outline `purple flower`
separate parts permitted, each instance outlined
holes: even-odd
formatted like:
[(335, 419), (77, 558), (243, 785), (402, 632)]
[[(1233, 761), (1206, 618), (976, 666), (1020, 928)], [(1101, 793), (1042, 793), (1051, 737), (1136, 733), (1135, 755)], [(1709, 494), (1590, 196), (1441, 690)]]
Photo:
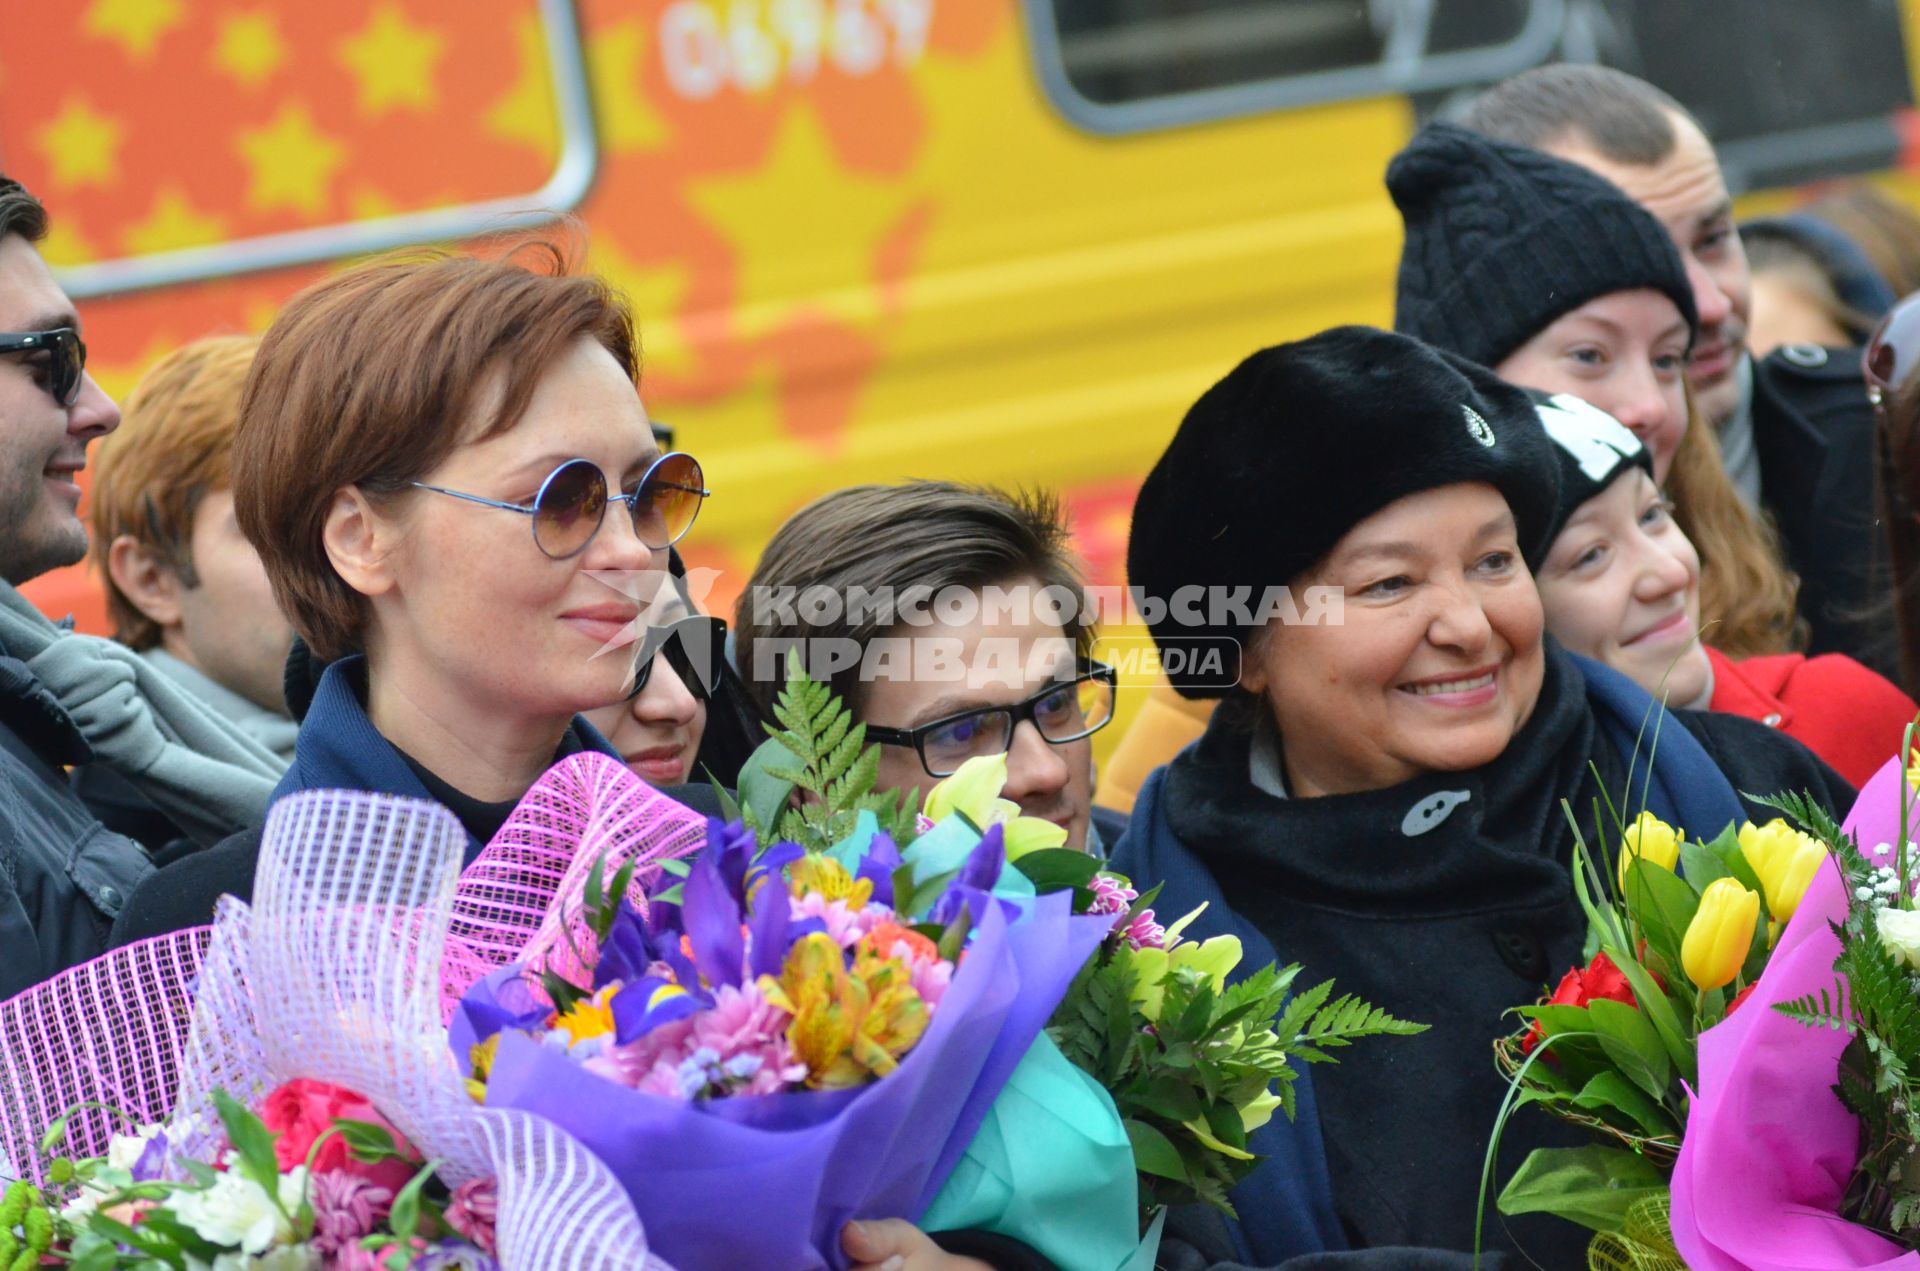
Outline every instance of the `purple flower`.
[(167, 1168), (170, 1150), (168, 1137), (164, 1129), (156, 1128), (130, 1170), (132, 1179), (136, 1182), (148, 1182), (163, 1178)]
[(892, 876), (902, 863), (900, 852), (891, 837), (883, 832), (876, 832), (869, 841), (868, 848), (856, 872), (856, 877), (870, 880), (873, 885), (871, 902), (891, 907), (894, 901)]
[(497, 1253), (496, 1226), (498, 1210), (497, 1179), (490, 1177), (466, 1181), (454, 1190), (444, 1213), (445, 1220), (455, 1232), (488, 1254)]
[(992, 898), (991, 889), (998, 881), (1005, 863), (1004, 832), (1001, 825), (995, 824), (987, 828), (929, 914), (929, 921), (942, 926), (950, 924), (965, 910), (974, 924), (978, 922), (989, 904), (1000, 903), (1010, 920), (1018, 913), (1018, 905)]
[(461, 1240), (448, 1238), (431, 1245), (408, 1263), (408, 1271), (501, 1271), (499, 1263), (489, 1254)]
[(376, 1225), (386, 1216), (394, 1196), (390, 1189), (373, 1184), (358, 1176), (338, 1169), (312, 1175), (311, 1200), (316, 1220), (311, 1243), (324, 1257), (338, 1257), (375, 1229)]
[(634, 1041), (664, 1024), (687, 1017), (713, 1005), (711, 996), (697, 988), (690, 989), (659, 976), (644, 976), (616, 990), (610, 1002), (616, 1043), (623, 1045)]
[(1120, 937), (1134, 949), (1166, 947), (1166, 932), (1164, 926), (1155, 920), (1154, 911), (1150, 908), (1139, 911), (1123, 928), (1116, 922)]

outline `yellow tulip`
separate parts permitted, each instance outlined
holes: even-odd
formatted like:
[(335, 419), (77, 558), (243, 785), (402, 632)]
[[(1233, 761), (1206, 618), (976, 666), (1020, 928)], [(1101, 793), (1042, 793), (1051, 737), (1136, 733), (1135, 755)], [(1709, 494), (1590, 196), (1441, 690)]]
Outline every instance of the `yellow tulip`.
[(1730, 877), (1713, 880), (1702, 895), (1699, 906), (1682, 940), (1681, 963), (1690, 980), (1702, 991), (1722, 987), (1734, 979), (1748, 955), (1759, 913), (1760, 896)]
[(1673, 871), (1678, 860), (1683, 834), (1645, 810), (1624, 831), (1618, 864), (1618, 880), (1621, 891), (1625, 891), (1629, 866), (1636, 857)]
[(1783, 819), (1776, 818), (1761, 828), (1746, 822), (1739, 831), (1739, 841), (1743, 854), (1761, 882), (1770, 916), (1781, 924), (1791, 918), (1812, 879), (1827, 856), (1826, 848), (1820, 841), (1794, 828)]

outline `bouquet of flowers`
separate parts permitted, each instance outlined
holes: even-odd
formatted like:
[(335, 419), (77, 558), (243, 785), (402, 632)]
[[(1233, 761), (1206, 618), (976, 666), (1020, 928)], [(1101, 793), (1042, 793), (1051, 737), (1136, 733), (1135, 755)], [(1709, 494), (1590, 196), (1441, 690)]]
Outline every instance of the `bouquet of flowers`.
[(1867, 784), (1843, 826), (1814, 806), (1787, 800), (1781, 805), (1825, 844), (1825, 859), (1743, 1012), (1701, 1037), (1699, 1083), (1673, 1179), (1672, 1235), (1687, 1265), (1704, 1270), (1920, 1267), (1920, 1172), (1916, 1066), (1920, 1064), (1920, 912), (1913, 893), (1920, 878), (1920, 850), (1914, 842), (1914, 786), (1920, 777), (1895, 759)]
[(1502, 1214), (1549, 1212), (1596, 1230), (1590, 1254), (1593, 1266), (1679, 1266), (1665, 1228), (1667, 1188), (1681, 1145), (1691, 1091), (1699, 1086), (1697, 1049), (1702, 1032), (1744, 1008), (1785, 924), (1793, 918), (1827, 853), (1824, 844), (1781, 819), (1729, 827), (1712, 840), (1696, 843), (1644, 810), (1629, 825), (1616, 825), (1617, 843), (1604, 874), (1576, 829), (1575, 888), (1590, 925), (1587, 965), (1569, 970), (1544, 1002), (1516, 1009), (1526, 1026), (1496, 1044), (1496, 1058), (1513, 1083), (1501, 1118), (1528, 1103), (1592, 1132), (1590, 1146), (1533, 1151), (1498, 1197)]
[[(443, 1016), (444, 949), (456, 928), (476, 937), (459, 966), (479, 960), (480, 934), (516, 901), (507, 889), (458, 906), (455, 891), (465, 835), (448, 812), (429, 802), (319, 790), (286, 798), (268, 815), (252, 907), (227, 898), (210, 933), (119, 949), (0, 1005), (0, 1103), (13, 1170), (26, 1173), (5, 1203), (24, 1212), (7, 1234), (91, 1267), (407, 1267), (596, 1268), (657, 1267), (630, 1203), (602, 1163), (553, 1125), (520, 1112), (475, 1108), (448, 1053)], [(15, 1131), (23, 1110), (46, 1106), (56, 1096), (69, 1111), (41, 1141), (24, 1147)], [(112, 1108), (154, 1125), (115, 1134)]]
[[(849, 1218), (906, 1216), (937, 1228), (974, 1215), (986, 1191), (1009, 1201), (1016, 1189), (968, 1171), (956, 1197), (947, 1184), (1019, 1069), (1056, 1081), (1066, 1066), (1040, 1032), (1071, 980), (1105, 936), (1110, 918), (1074, 916), (1068, 893), (1042, 897), (1007, 861), (1009, 842), (1058, 842), (1013, 818), (982, 825), (965, 821), (938, 791), (923, 822), (902, 799), (872, 792), (877, 757), (826, 688), (795, 676), (779, 705), (784, 724), (741, 781), (740, 819), (709, 823), (706, 847), (690, 865), (673, 865), (649, 894), (624, 871), (589, 873), (577, 896), (556, 896), (558, 940), (480, 981), (466, 994), (452, 1028), (455, 1051), (486, 1107), (533, 1112), (569, 1130), (625, 1181), (654, 1247), (683, 1268), (840, 1266), (839, 1232)], [(1073, 1265), (1112, 1268), (1138, 1259), (1131, 1153), (1109, 1102), (1100, 1108), (1083, 1088), (1077, 1097), (1092, 1129), (1045, 1144), (1056, 1190), (1107, 1222), (1092, 1247), (1056, 1250)], [(711, 1184), (719, 1176), (754, 1199), (754, 1221), (742, 1224)], [(1020, 1237), (1042, 1244), (1049, 1233), (1020, 1226)], [(792, 839), (755, 832), (778, 824)]]
[[(218, 1090), (211, 1101), (221, 1127), (203, 1160), (174, 1151), (167, 1127), (155, 1122), (112, 1137), (105, 1156), (54, 1159), (52, 1180), (70, 1199), (56, 1208), (50, 1195), (21, 1179), (0, 1194), (0, 1266), (37, 1265), (48, 1255), (83, 1269), (127, 1265), (267, 1268), (271, 1271), (406, 1271), (411, 1267), (498, 1271), (494, 1222), (499, 1199), (493, 1178), (472, 1178), (451, 1188), (388, 1121), (354, 1091), (301, 1078), (280, 1084), (252, 1111)], [(65, 1118), (48, 1130), (49, 1151), (65, 1137)]]

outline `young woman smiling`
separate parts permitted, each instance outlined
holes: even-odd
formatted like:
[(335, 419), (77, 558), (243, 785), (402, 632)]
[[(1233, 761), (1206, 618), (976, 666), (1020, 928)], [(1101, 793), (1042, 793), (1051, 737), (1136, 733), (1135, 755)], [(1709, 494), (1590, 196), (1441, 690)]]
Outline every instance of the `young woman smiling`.
[(1903, 730), (1920, 709), (1899, 688), (1851, 658), (1835, 654), (1811, 657), (1791, 653), (1736, 661), (1714, 646), (1714, 630), (1700, 628), (1700, 558), (1653, 480), (1650, 451), (1618, 421), (1574, 397), (1542, 395), (1541, 414), (1561, 459), (1560, 501), (1554, 538), (1536, 578), (1550, 633), (1566, 648), (1620, 670), (1650, 692), (1676, 706), (1732, 712), (1760, 721), (1805, 744), (1855, 785), (1861, 784), (1900, 748)]
[[(1570, 878), (1572, 836), (1561, 808), (1623, 797), (1633, 731), (1654, 702), (1623, 676), (1566, 654), (1547, 636), (1532, 573), (1555, 527), (1558, 459), (1531, 398), (1480, 367), (1397, 334), (1344, 327), (1253, 355), (1198, 400), (1143, 485), (1132, 513), (1129, 583), (1156, 599), (1195, 585), (1259, 598), (1275, 587), (1335, 586), (1345, 598), (1338, 624), (1188, 625), (1171, 606), (1151, 628), (1163, 654), (1231, 644), (1245, 652), (1221, 677), (1182, 683), (1186, 696), (1223, 699), (1200, 740), (1147, 780), (1113, 862), (1133, 878), (1166, 884), (1158, 907), (1176, 915), (1207, 901), (1188, 936), (1238, 935), (1251, 968), (1274, 954), (1431, 1030), (1395, 1043), (1393, 1057), (1315, 1069), (1295, 1123), (1256, 1133), (1251, 1149), (1270, 1158), (1235, 1193), (1239, 1232), (1180, 1213), (1162, 1252), (1182, 1271), (1223, 1261), (1267, 1267), (1299, 1253), (1346, 1248), (1374, 1251), (1360, 1266), (1469, 1266), (1481, 1162), (1506, 1086), (1487, 1056), (1513, 1005), (1532, 999), (1559, 969), (1578, 962), (1586, 927)], [(1677, 711), (1663, 733), (1649, 788), (1653, 809), (1698, 835), (1765, 812), (1734, 793), (1805, 789), (1835, 808), (1851, 803), (1852, 787), (1795, 741), (1734, 715)], [(1487, 1217), (1487, 1243), (1552, 1267), (1580, 1264), (1589, 1233), (1551, 1219)], [(1507, 1126), (1496, 1176), (1506, 1177), (1532, 1147), (1577, 1143), (1557, 1122), (1518, 1116)]]
[[(281, 609), (326, 668), (301, 725), (292, 766), (275, 795), (328, 786), (432, 798), (452, 809), (468, 832), (470, 858), (490, 838), (533, 782), (556, 760), (588, 748), (616, 754), (580, 713), (626, 697), (634, 675), (633, 655), (599, 656), (622, 643), (664, 575), (668, 547), (690, 528), (706, 493), (697, 461), (658, 451), (637, 391), (636, 341), (626, 306), (595, 279), (568, 274), (558, 250), (544, 247), (504, 261), (457, 258), (377, 264), (324, 280), (290, 300), (264, 336), (247, 384), (232, 458), (237, 517), (265, 566)], [(134, 895), (115, 930), (116, 941), (206, 922), (220, 893), (250, 894), (258, 829), (160, 871)]]

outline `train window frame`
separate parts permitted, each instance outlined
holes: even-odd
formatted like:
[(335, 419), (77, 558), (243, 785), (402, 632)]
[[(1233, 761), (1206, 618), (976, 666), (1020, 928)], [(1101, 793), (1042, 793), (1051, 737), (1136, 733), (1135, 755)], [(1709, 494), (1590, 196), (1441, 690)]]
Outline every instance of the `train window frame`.
[(546, 44), (559, 127), (559, 147), (552, 172), (538, 190), (360, 221), (343, 221), (160, 253), (121, 257), (55, 268), (54, 276), (71, 299), (82, 300), (274, 270), (549, 225), (563, 218), (581, 203), (593, 186), (600, 159), (582, 36), (573, 0), (534, 0)]
[(1066, 73), (1054, 0), (1024, 0), (1030, 51), (1042, 90), (1056, 111), (1068, 122), (1090, 133), (1110, 136), (1166, 130), (1288, 109), (1374, 97), (1442, 91), (1495, 82), (1551, 59), (1566, 16), (1566, 0), (1529, 0), (1528, 16), (1514, 39), (1503, 44), (1454, 51), (1421, 60), (1410, 74), (1375, 63), (1113, 103), (1098, 102), (1084, 95)]

